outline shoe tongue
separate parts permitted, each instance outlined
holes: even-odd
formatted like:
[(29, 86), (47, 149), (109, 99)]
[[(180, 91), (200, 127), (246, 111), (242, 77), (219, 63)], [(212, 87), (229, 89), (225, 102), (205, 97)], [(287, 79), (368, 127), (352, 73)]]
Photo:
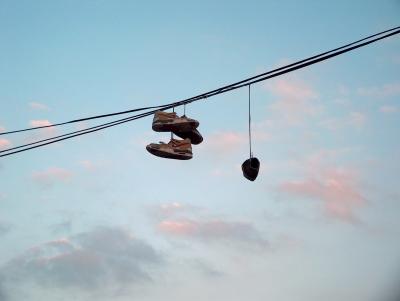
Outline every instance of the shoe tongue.
[(174, 139), (172, 138), (168, 144), (175, 145), (180, 143), (180, 141), (176, 139)]
[(179, 140), (175, 139), (171, 139), (169, 143), (169, 144), (177, 146), (175, 145), (184, 145), (189, 143), (188, 140), (189, 139)]

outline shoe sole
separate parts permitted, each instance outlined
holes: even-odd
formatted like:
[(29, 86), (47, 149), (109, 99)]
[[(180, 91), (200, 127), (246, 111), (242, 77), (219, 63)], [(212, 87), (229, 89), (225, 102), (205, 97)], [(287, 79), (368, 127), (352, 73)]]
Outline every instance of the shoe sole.
[(192, 159), (192, 153), (189, 157), (188, 153), (180, 153), (182, 154), (176, 153), (174, 154), (170, 153), (166, 153), (157, 149), (152, 148), (148, 146), (146, 146), (146, 150), (150, 153), (156, 156), (169, 159), (183, 160), (187, 160)]
[(199, 126), (199, 122), (195, 122), (178, 123), (172, 124), (174, 123), (167, 124), (169, 123), (156, 123), (152, 125), (152, 129), (157, 132), (175, 132), (173, 131), (182, 132), (188, 132), (198, 127)]
[(192, 144), (196, 145), (200, 144), (203, 140), (203, 138), (199, 132), (195, 129), (187, 132), (177, 131), (172, 132), (177, 136), (183, 139), (190, 139)]

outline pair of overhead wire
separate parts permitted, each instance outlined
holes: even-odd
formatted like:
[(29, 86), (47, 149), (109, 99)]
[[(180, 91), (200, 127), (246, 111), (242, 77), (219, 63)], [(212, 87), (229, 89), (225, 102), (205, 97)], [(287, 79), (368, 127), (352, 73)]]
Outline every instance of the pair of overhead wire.
[(203, 99), (207, 99), (210, 97), (225, 93), (247, 86), (303, 68), (323, 61), (378, 41), (383, 39), (400, 33), (400, 26), (399, 26), (369, 36), (337, 48), (292, 63), (228, 85), (185, 99), (175, 102), (163, 105), (154, 106), (139, 108), (118, 112), (87, 117), (59, 123), (43, 126), (28, 128), (0, 133), (0, 135), (4, 135), (65, 125), (80, 122), (96, 119), (109, 117), (124, 114), (146, 111), (135, 115), (102, 124), (84, 129), (29, 143), (6, 149), (0, 151), (0, 157), (3, 157), (26, 151), (65, 140), (94, 132), (118, 125), (145, 117), (153, 114), (159, 110), (165, 110), (184, 105)]

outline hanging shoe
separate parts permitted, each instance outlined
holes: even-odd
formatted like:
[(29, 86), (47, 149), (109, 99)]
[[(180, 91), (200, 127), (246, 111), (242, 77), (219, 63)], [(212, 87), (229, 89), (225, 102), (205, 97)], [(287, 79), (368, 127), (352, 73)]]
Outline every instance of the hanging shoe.
[(169, 132), (173, 131), (188, 132), (195, 129), (199, 126), (199, 121), (189, 118), (185, 116), (180, 117), (174, 112), (169, 112), (157, 111), (154, 115), (152, 126), (152, 129), (157, 132)]
[(253, 181), (257, 178), (260, 166), (260, 162), (257, 158), (253, 157), (248, 159), (242, 164), (242, 170), (244, 177), (251, 181)]
[(189, 139), (179, 140), (175, 139), (171, 139), (168, 144), (162, 142), (158, 143), (152, 143), (146, 146), (147, 151), (156, 156), (164, 158), (182, 160), (187, 160), (191, 159), (193, 155), (192, 152), (191, 142)]
[(174, 134), (179, 137), (183, 139), (190, 139), (191, 143), (195, 145), (196, 145), (200, 144), (203, 140), (203, 138), (199, 131), (197, 129), (193, 129), (190, 131), (185, 132), (183, 131), (173, 131)]

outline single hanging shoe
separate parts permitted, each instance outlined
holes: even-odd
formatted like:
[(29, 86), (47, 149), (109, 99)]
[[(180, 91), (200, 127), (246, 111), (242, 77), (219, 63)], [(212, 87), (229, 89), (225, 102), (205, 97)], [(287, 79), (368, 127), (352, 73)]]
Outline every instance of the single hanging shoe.
[(182, 132), (189, 132), (195, 129), (199, 126), (199, 121), (189, 118), (185, 116), (180, 117), (174, 112), (169, 112), (157, 111), (154, 115), (152, 126), (152, 129), (157, 132), (175, 132), (173, 131)]
[(147, 151), (156, 156), (164, 158), (182, 160), (188, 160), (193, 157), (191, 143), (190, 139), (178, 140), (172, 138), (168, 144), (162, 142), (158, 143), (152, 143), (146, 146)]
[(244, 177), (251, 181), (253, 181), (257, 178), (260, 166), (260, 162), (256, 157), (252, 157), (243, 162), (242, 166), (242, 170)]

